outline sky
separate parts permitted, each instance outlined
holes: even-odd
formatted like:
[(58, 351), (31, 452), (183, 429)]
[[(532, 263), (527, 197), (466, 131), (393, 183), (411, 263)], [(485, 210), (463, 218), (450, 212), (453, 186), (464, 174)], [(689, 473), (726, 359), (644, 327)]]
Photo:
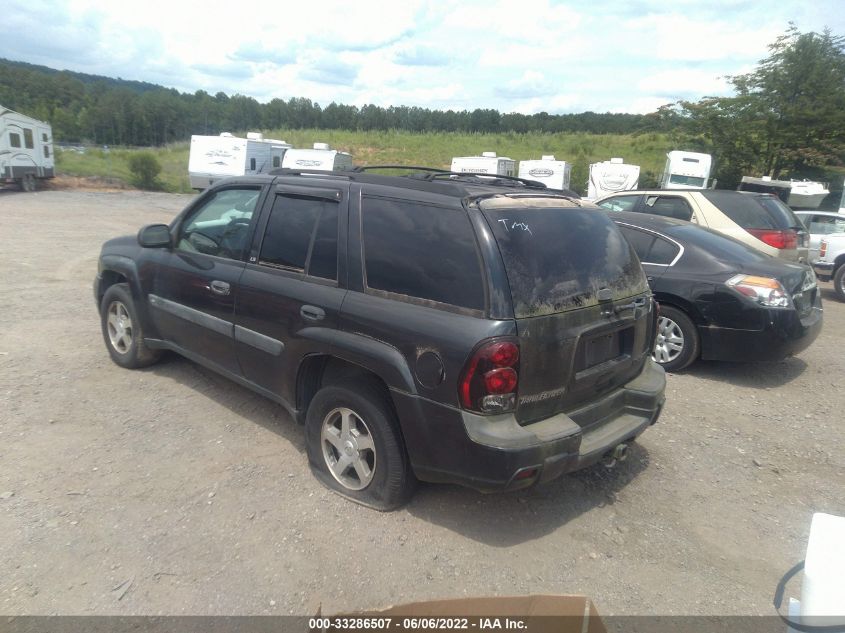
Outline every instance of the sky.
[(318, 103), (402, 105), (444, 109), (494, 108), (502, 112), (536, 113), (611, 112), (647, 113), (666, 103), (732, 93), (724, 77), (749, 72), (768, 52), (768, 46), (793, 23), (803, 32), (830, 29), (835, 35), (845, 35), (845, 0), (697, 0), (567, 2), (540, 0), (390, 1), (344, 0), (227, 2), (76, 0), (4, 0), (0, 30), (0, 57), (74, 71), (150, 82), (188, 92), (243, 94), (264, 102), (277, 98), (306, 97)]

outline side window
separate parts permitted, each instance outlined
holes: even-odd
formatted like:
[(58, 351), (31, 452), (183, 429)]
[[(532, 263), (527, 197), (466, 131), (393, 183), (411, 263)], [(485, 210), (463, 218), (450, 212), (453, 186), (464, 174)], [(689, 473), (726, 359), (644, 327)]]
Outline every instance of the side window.
[(50, 157), (50, 153), (49, 146), (45, 145), (43, 147), (43, 153), (45, 158), (49, 158)]
[(625, 238), (634, 249), (642, 263), (649, 264), (667, 265), (671, 264), (679, 252), (679, 248), (675, 244), (652, 233), (625, 226), (619, 226)]
[(481, 310), (484, 306), (484, 285), (474, 232), (464, 209), (443, 208), (390, 199), (364, 198), (362, 205), (366, 283), (368, 288), (456, 306)]
[(10, 146), (14, 148), (21, 148), (21, 138), (19, 134), (14, 132), (9, 132), (9, 138)]
[(274, 168), (276, 168), (280, 167), (281, 162), (281, 158), (277, 155), (278, 156), (273, 156), (273, 158), (272, 163)]
[(653, 264), (670, 265), (678, 254), (679, 250), (677, 245), (660, 237), (656, 237), (648, 255), (647, 262)]
[(177, 248), (184, 251), (202, 253), (232, 259), (242, 259), (248, 245), (252, 217), (260, 193), (260, 189), (227, 189), (216, 192), (187, 218), (181, 228)]
[(338, 203), (332, 200), (288, 195), (277, 195), (272, 208), (262, 242), (258, 263), (265, 266), (307, 273), (313, 276), (335, 280), (337, 274)]
[(625, 238), (635, 251), (641, 262), (646, 262), (650, 250), (655, 238), (652, 234), (629, 227), (625, 226), (619, 226), (619, 227)]
[(683, 199), (679, 197), (663, 196), (649, 196), (646, 200), (646, 206), (650, 209), (646, 212), (657, 215), (690, 221), (692, 217), (692, 210), (688, 203)]
[(33, 149), (34, 147), (33, 131), (25, 127), (23, 131), (24, 133), (24, 137), (25, 147), (28, 149)]
[(47, 141), (48, 143), (48, 136), (46, 133), (42, 133), (42, 141), (46, 143)]
[(256, 160), (254, 157), (250, 159), (250, 169), (251, 171), (255, 171), (256, 167)]
[(839, 233), (845, 231), (845, 216), (838, 218), (831, 216), (825, 216), (818, 215), (807, 218), (809, 221), (809, 230), (811, 234), (826, 234)]
[(598, 203), (598, 206), (611, 211), (633, 211), (640, 196), (636, 195), (637, 196), (617, 196)]

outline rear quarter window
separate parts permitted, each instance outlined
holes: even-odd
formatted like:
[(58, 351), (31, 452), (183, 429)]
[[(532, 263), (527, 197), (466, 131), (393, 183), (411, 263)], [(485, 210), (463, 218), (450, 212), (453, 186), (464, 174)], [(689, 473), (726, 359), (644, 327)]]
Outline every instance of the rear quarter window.
[(506, 267), (516, 317), (521, 318), (551, 314), (598, 304), (597, 291), (609, 287), (615, 299), (625, 298), (648, 290), (646, 279), (636, 255), (619, 230), (606, 214), (597, 209), (571, 208), (486, 209), (484, 213), (496, 239)]
[(770, 229), (781, 230), (803, 226), (791, 209), (776, 197), (745, 194), (737, 192), (712, 190), (702, 192), (702, 195), (734, 222), (745, 229)]
[(465, 308), (483, 310), (485, 302), (484, 285), (475, 234), (464, 208), (446, 208), (393, 199), (365, 197), (362, 203), (362, 217), (366, 284), (369, 289)]

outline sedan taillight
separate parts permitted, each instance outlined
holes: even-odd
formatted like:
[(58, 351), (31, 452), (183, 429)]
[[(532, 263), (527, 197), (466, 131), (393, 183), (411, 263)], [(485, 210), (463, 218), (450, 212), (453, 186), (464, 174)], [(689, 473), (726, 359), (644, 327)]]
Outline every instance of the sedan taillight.
[(821, 258), (824, 258), (826, 254), (828, 243), (824, 240), (822, 240), (820, 244), (820, 250), (819, 254)]

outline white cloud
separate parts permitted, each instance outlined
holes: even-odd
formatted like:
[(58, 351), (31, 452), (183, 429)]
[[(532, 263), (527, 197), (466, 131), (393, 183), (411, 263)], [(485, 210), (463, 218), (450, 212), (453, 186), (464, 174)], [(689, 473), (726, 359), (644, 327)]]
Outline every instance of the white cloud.
[(727, 94), (729, 87), (721, 77), (746, 72), (767, 54), (767, 46), (793, 19), (801, 30), (820, 30), (827, 25), (836, 33), (845, 33), (845, 17), (840, 0), (783, 0), (776, 4), (731, 0), (661, 2), (609, 0), (595, 6), (544, 0), (468, 0), (448, 6), (432, 0), (284, 3), (274, 0), (254, 0), (248, 6), (236, 3), (197, 4), (186, 0), (148, 0), (143, 3), (97, 0), (6, 0), (0, 31), (0, 57), (97, 74), (154, 82), (190, 92), (200, 89), (250, 95), (262, 100), (302, 96), (325, 105), (332, 101), (352, 104), (409, 105), (458, 109), (495, 108), (504, 112), (647, 111), (677, 98), (696, 98), (708, 94)]

